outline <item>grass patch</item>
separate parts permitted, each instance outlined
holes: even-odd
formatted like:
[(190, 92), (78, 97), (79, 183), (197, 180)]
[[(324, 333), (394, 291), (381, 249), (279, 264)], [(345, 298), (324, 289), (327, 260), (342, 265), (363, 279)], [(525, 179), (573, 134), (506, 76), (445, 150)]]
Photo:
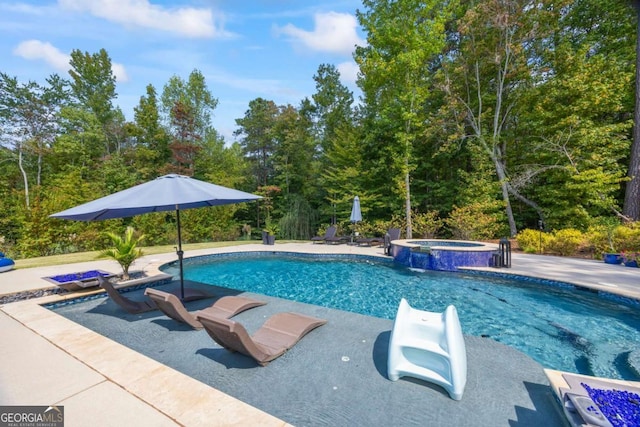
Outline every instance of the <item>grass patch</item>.
[[(88, 252), (82, 252), (31, 258), (15, 260), (15, 269), (41, 267), (64, 264), (69, 264), (99, 260), (101, 259), (106, 260), (109, 258), (99, 257), (100, 251), (92, 251)], [(261, 243), (255, 240), (253, 241), (240, 241), (218, 242), (191, 243), (182, 245), (184, 251), (223, 247)], [(165, 253), (175, 252), (175, 245), (161, 245), (163, 246), (142, 247), (144, 255), (164, 254)]]

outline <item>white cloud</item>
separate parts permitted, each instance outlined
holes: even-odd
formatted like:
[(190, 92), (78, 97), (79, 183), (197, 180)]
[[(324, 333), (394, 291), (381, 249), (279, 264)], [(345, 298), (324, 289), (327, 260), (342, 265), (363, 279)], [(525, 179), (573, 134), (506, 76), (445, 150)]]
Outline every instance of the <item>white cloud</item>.
[(129, 78), (125, 68), (123, 64), (117, 63), (112, 62), (112, 72), (115, 77), (117, 82), (122, 83), (129, 81)]
[[(221, 25), (217, 29), (211, 9), (185, 7), (168, 9), (151, 3), (147, 0), (58, 0), (59, 5), (67, 9), (86, 12), (98, 17), (127, 26), (137, 26), (145, 28), (149, 28), (176, 33), (188, 37), (196, 38), (229, 37), (232, 33), (225, 32)], [(222, 14), (217, 19), (222, 20)]]
[[(20, 43), (13, 51), (14, 55), (30, 60), (42, 60), (56, 70), (65, 73), (71, 69), (70, 64), (70, 55), (64, 53), (50, 43), (37, 40), (28, 40)], [(124, 65), (112, 62), (112, 71), (118, 82), (125, 82), (129, 80)]]
[(20, 43), (13, 51), (13, 54), (29, 60), (42, 60), (58, 71), (67, 72), (70, 68), (69, 62), (70, 60), (70, 56), (64, 53), (49, 43), (36, 40), (28, 40)]
[(294, 41), (314, 50), (348, 55), (352, 53), (356, 45), (364, 46), (366, 42), (358, 36), (356, 31), (357, 23), (355, 16), (347, 13), (327, 12), (329, 13), (318, 13), (314, 15), (315, 27), (313, 31), (306, 31), (289, 24), (281, 28), (276, 28), (277, 32), (285, 34), (291, 37)]
[(346, 84), (354, 84), (356, 83), (359, 71), (359, 67), (353, 60), (348, 62), (344, 62), (337, 65), (337, 69), (340, 74), (342, 82)]

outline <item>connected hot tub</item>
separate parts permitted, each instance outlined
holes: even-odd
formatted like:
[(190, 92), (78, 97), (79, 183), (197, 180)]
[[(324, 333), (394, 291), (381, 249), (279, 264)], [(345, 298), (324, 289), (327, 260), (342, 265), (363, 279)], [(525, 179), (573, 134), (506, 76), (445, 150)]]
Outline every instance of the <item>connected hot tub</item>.
[(391, 242), (391, 253), (394, 257), (394, 261), (407, 267), (426, 270), (456, 271), (461, 267), (488, 267), (493, 265), (493, 257), (499, 248), (497, 244), (472, 241), (429, 239), (422, 240), (418, 239), (410, 239), (408, 240), (395, 240)]

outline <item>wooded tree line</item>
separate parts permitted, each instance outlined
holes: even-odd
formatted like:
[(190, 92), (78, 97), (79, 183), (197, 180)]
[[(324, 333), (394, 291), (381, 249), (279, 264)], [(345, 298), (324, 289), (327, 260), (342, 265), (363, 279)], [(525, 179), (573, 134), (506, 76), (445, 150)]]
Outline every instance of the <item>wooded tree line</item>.
[(152, 214), (126, 219), (87, 223), (49, 219), (48, 215), (168, 173), (178, 173), (265, 196), (259, 203), (183, 211), (184, 241), (234, 239), (276, 225), (280, 237), (307, 239), (334, 219), (347, 224), (353, 196), (359, 195), (367, 233), (383, 232), (392, 222), (403, 227), (407, 236), (489, 238), (512, 235), (525, 228), (537, 228), (540, 220), (548, 230), (572, 227), (580, 230), (616, 219), (638, 221), (640, 214), (640, 143), (634, 123), (638, 13), (628, 0), (488, 0), (484, 1), (366, 0), (356, 15), (367, 36), (367, 46), (357, 48), (353, 56), (359, 67), (360, 100), (342, 83), (336, 66), (322, 63), (315, 74), (316, 92), (296, 105), (278, 105), (269, 99), (255, 98), (237, 121), (236, 142), (225, 142), (210, 123), (218, 102), (200, 70), (170, 78), (162, 89), (148, 85), (129, 121), (118, 107), (115, 80), (108, 53), (72, 51), (69, 76), (51, 75), (44, 85), (0, 73), (0, 210), (0, 244), (16, 258), (105, 247), (104, 231), (121, 232), (129, 224), (147, 236), (144, 244), (168, 243), (176, 240), (172, 214)]

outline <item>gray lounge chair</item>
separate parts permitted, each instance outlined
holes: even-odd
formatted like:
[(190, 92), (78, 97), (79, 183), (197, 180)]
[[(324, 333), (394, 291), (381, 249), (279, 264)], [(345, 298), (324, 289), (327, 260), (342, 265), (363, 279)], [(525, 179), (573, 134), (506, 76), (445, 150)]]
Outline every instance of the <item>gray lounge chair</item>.
[(243, 325), (234, 321), (217, 317), (205, 312), (202, 312), (196, 315), (206, 331), (214, 341), (223, 347), (233, 352), (238, 352), (252, 358), (261, 366), (265, 366), (271, 361), (279, 357), (296, 344), (301, 338), (314, 329), (325, 324), (326, 320), (316, 318), (295, 313), (279, 313), (271, 316), (253, 336), (249, 335)]
[(161, 311), (169, 317), (179, 322), (187, 324), (195, 329), (202, 329), (202, 324), (197, 319), (198, 314), (206, 314), (216, 318), (228, 318), (249, 309), (266, 304), (266, 302), (255, 300), (251, 298), (238, 296), (225, 296), (218, 299), (209, 307), (199, 311), (193, 312), (189, 312), (175, 295), (155, 289), (147, 288), (145, 291), (145, 295), (149, 296)]
[(326, 231), (324, 236), (316, 236), (312, 237), (312, 243), (326, 243), (326, 240), (329, 239), (334, 238), (337, 230), (335, 226), (330, 226)]
[(368, 238), (364, 237), (360, 237), (355, 241), (357, 245), (365, 245), (369, 246), (378, 245), (383, 245), (384, 241), (384, 237), (372, 237)]
[(384, 253), (387, 255), (392, 255), (391, 250), (392, 250), (391, 245), (391, 241), (400, 239), (401, 235), (401, 229), (399, 228), (390, 228), (385, 236), (384, 241)]
[(114, 287), (112, 283), (102, 276), (98, 276), (98, 282), (100, 287), (104, 289), (112, 300), (130, 314), (136, 314), (156, 310), (157, 308), (156, 304), (152, 301), (148, 300), (142, 301), (135, 301), (124, 296)]

